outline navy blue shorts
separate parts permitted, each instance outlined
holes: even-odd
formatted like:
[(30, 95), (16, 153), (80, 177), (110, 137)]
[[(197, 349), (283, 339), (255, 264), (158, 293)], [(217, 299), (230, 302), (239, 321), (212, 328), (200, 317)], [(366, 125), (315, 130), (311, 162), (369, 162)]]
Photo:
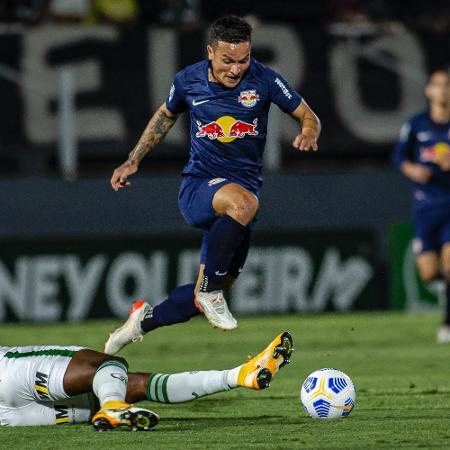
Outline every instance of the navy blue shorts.
[(444, 205), (434, 204), (426, 207), (416, 208), (414, 215), (414, 233), (413, 250), (416, 255), (429, 251), (439, 253), (443, 245), (450, 242), (450, 206), (448, 203)]
[[(185, 175), (181, 184), (178, 197), (179, 207), (182, 214), (187, 223), (195, 227), (203, 230), (203, 237), (201, 249), (200, 263), (204, 264), (206, 260), (206, 254), (208, 235), (208, 231), (218, 218), (212, 206), (213, 198), (216, 192), (222, 187), (228, 184), (237, 182), (222, 178), (203, 178)], [(243, 266), (247, 255), (251, 231), (253, 227), (255, 220), (248, 226), (248, 231), (245, 239), (236, 253), (236, 258), (233, 258), (232, 265), (228, 271), (230, 275), (236, 277), (240, 270)]]

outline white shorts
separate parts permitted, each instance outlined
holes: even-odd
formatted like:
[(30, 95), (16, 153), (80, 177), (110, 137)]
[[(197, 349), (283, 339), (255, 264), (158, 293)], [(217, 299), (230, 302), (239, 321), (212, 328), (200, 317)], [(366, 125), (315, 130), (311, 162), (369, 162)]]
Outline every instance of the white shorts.
[(83, 348), (72, 346), (30, 346), (26, 347), (1, 347), (0, 358), (0, 425), (47, 425), (69, 423), (77, 423), (89, 421), (94, 409), (94, 394), (84, 394), (70, 398), (64, 391), (63, 382), (67, 367), (75, 353)]

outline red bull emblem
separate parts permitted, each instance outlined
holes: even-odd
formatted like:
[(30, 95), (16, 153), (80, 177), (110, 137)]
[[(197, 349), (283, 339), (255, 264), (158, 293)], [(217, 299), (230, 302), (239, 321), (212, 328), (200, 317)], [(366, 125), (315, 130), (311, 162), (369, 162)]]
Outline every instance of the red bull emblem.
[(259, 135), (257, 129), (258, 119), (256, 118), (250, 123), (238, 120), (230, 116), (223, 116), (216, 120), (203, 125), (200, 121), (197, 121), (198, 132), (196, 134), (197, 138), (207, 137), (211, 140), (217, 139), (221, 142), (231, 142), (238, 138), (243, 138), (248, 135), (253, 136)]
[(256, 90), (244, 90), (246, 91), (241, 91), (238, 98), (239, 103), (245, 107), (248, 108), (255, 106), (260, 99), (260, 97)]
[(221, 125), (215, 121), (202, 125), (200, 121), (197, 121), (197, 125), (199, 130), (196, 134), (196, 137), (203, 137), (207, 136), (210, 140), (217, 139), (225, 136), (223, 129)]
[(432, 162), (438, 164), (447, 152), (450, 152), (450, 147), (447, 143), (443, 142), (439, 142), (432, 146), (426, 147), (421, 149), (420, 154), (420, 159), (424, 162)]

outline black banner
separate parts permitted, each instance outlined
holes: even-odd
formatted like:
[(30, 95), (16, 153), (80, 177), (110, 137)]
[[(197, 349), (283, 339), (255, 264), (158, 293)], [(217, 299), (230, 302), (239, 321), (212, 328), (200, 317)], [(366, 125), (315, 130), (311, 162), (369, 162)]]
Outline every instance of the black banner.
[[(27, 29), (22, 33), (0, 34), (0, 95), (5, 106), (0, 113), (0, 163), (12, 158), (53, 157), (57, 140), (58, 72), (61, 67), (71, 67), (76, 81), (77, 133), (80, 145), (82, 162), (97, 159), (121, 159), (133, 146), (152, 113), (166, 99), (174, 74), (186, 65), (194, 63), (205, 56), (206, 30), (177, 30), (165, 28), (125, 28), (110, 26), (93, 27), (46, 25)], [(344, 157), (351, 158), (376, 157), (386, 158), (402, 122), (410, 115), (424, 107), (423, 83), (430, 68), (446, 62), (447, 39), (429, 34), (415, 34), (406, 30), (391, 35), (379, 31), (352, 37), (320, 26), (295, 27), (274, 23), (262, 23), (255, 28), (253, 40), (253, 55), (279, 71), (306, 99), (322, 120), (325, 131), (322, 136), (320, 157)], [(186, 160), (188, 141), (188, 119), (186, 115), (168, 135), (161, 149), (150, 156), (156, 160), (171, 158)], [(285, 160), (295, 156), (289, 145), (297, 130), (297, 125), (286, 115), (279, 113)], [(5, 67), (23, 73), (22, 85), (18, 86), (3, 74)]]
[[(110, 238), (11, 240), (0, 242), (0, 321), (25, 321), (48, 322), (66, 320), (74, 321), (89, 318), (126, 317), (132, 301), (143, 298), (153, 304), (160, 303), (175, 286), (196, 282), (199, 260), (197, 240), (177, 235), (141, 238)], [(327, 310), (344, 311), (355, 309), (373, 309), (380, 307), (374, 258), (375, 248), (373, 233), (364, 231), (306, 232), (299, 234), (256, 235), (244, 269), (228, 299), (235, 314), (286, 313), (290, 312), (313, 313)]]

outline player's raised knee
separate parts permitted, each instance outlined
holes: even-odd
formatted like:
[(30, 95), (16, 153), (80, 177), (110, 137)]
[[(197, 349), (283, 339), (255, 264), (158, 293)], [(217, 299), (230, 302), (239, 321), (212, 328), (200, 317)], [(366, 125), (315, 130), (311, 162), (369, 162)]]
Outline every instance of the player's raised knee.
[(439, 272), (423, 270), (419, 270), (419, 274), (421, 279), (424, 283), (430, 283), (434, 281), (439, 278)]
[(444, 266), (442, 269), (442, 274), (444, 278), (447, 283), (450, 283), (450, 267), (448, 267)]
[(258, 200), (254, 196), (250, 194), (244, 194), (237, 196), (231, 200), (227, 208), (226, 209), (226, 213), (238, 222), (244, 225), (248, 225), (252, 221), (256, 214), (258, 210), (259, 206)]

